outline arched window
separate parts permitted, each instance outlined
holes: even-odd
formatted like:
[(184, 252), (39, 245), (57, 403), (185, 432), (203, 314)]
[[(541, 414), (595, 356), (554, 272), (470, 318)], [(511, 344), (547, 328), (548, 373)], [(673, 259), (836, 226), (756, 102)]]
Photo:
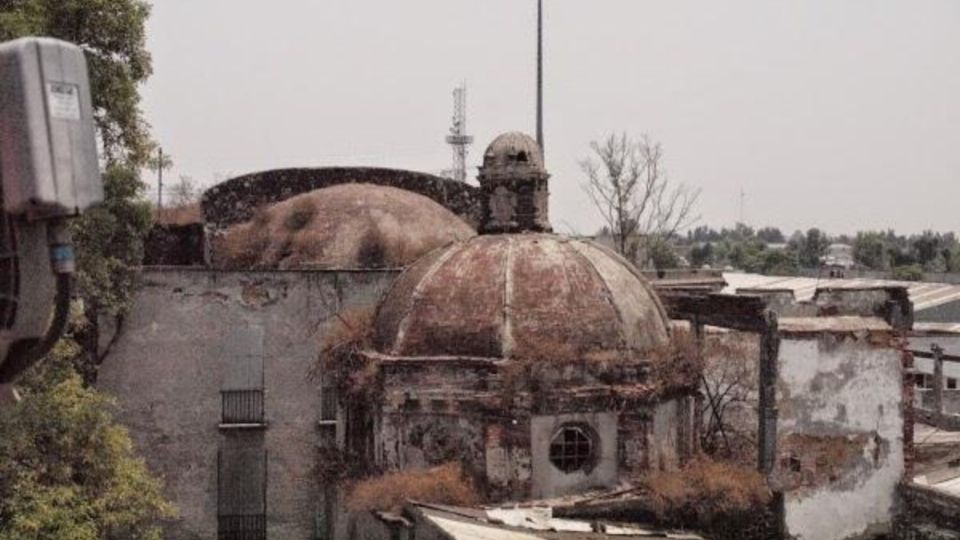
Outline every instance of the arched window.
[(582, 471), (588, 472), (596, 465), (598, 447), (596, 434), (590, 427), (583, 424), (565, 424), (556, 432), (551, 440), (549, 451), (549, 458), (552, 464), (560, 470), (567, 473)]

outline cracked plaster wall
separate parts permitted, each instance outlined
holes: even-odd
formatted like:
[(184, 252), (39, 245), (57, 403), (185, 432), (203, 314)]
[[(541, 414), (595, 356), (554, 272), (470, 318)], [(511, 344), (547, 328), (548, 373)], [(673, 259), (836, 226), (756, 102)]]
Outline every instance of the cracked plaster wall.
[(168, 526), (167, 539), (217, 538), (217, 453), (227, 439), (251, 434), (223, 433), (218, 427), (221, 416), (221, 388), (225, 369), (234, 361), (228, 341), (237, 328), (262, 328), (266, 426), (260, 443), (267, 451), (267, 516), (269, 538), (312, 540), (320, 486), (314, 473), (321, 399), (318, 384), (307, 376), (318, 355), (326, 320), (343, 307), (372, 304), (395, 276), (395, 272), (222, 272), (202, 270), (147, 270), (118, 342), (101, 367), (97, 386), (118, 399), (117, 418), (129, 429), (136, 446), (152, 470), (165, 478), (165, 495), (179, 507), (181, 517)]
[(889, 530), (895, 511), (896, 489), (904, 474), (902, 361), (900, 350), (860, 336), (823, 333), (815, 337), (785, 336), (780, 344), (778, 389), (778, 456), (773, 479), (785, 489), (785, 520), (789, 536), (803, 540), (837, 540), (868, 537), (872, 534)]

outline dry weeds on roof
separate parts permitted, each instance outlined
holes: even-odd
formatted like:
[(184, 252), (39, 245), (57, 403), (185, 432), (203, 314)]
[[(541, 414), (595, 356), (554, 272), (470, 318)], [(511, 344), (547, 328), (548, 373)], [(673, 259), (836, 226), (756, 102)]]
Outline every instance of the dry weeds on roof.
[(231, 226), (213, 239), (213, 262), (216, 267), (233, 269), (383, 268), (405, 267), (430, 250), (475, 235), (473, 229), (458, 217), (427, 197), (403, 189), (365, 184), (344, 184), (309, 192), (257, 210), (250, 222)]
[(473, 483), (465, 474), (460, 464), (451, 462), (431, 469), (395, 472), (357, 482), (350, 491), (346, 503), (349, 512), (353, 513), (378, 510), (383, 511), (399, 511), (407, 501), (463, 506), (470, 506), (481, 502)]
[(203, 216), (199, 203), (191, 203), (193, 204), (164, 208), (157, 208), (153, 209), (153, 218), (155, 223), (163, 225), (185, 225), (203, 222)]
[(762, 475), (754, 469), (739, 465), (700, 457), (688, 463), (680, 471), (660, 471), (651, 473), (641, 479), (642, 492), (659, 520), (673, 526), (697, 527), (711, 532), (713, 538), (748, 538), (745, 529), (756, 525), (766, 515), (772, 495)]
[(701, 383), (704, 368), (703, 353), (695, 337), (689, 332), (675, 330), (664, 343), (644, 350), (595, 350), (586, 345), (579, 347), (549, 339), (530, 340), (520, 355), (514, 357), (500, 368), (502, 376), (501, 402), (506, 406), (511, 406), (522, 392), (552, 393), (568, 384), (574, 386), (585, 383), (608, 385), (619, 398), (642, 402), (648, 402), (675, 395), (687, 395), (695, 391)]
[(370, 348), (370, 331), (375, 313), (375, 306), (361, 306), (338, 312), (331, 321), (328, 331), (324, 333), (318, 361), (312, 374), (315, 378), (322, 377), (324, 386), (334, 387), (343, 398), (362, 399), (373, 390), (379, 371), (379, 365), (360, 352)]

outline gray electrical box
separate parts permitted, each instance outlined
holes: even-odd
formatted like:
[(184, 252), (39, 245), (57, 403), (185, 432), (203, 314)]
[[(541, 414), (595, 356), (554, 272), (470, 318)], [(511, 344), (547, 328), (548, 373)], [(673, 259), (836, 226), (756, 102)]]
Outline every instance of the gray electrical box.
[(92, 104), (84, 54), (78, 46), (51, 38), (24, 38), (0, 44), (0, 171), (2, 175), (3, 209), (10, 214), (26, 216), (28, 220), (46, 219), (73, 216), (104, 199), (98, 163)]

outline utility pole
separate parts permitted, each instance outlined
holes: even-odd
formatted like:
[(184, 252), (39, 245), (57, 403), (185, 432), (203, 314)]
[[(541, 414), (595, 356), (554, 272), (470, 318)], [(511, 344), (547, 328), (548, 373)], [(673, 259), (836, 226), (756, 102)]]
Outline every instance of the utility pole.
[(542, 13), (543, 9), (542, 0), (538, 0), (538, 20), (537, 39), (538, 39), (537, 48), (537, 141), (541, 151), (541, 155), (545, 155), (543, 129), (543, 30), (543, 20)]
[(740, 201), (739, 218), (739, 222), (746, 225), (745, 218), (745, 192), (741, 186), (740, 193)]
[(162, 146), (158, 150), (158, 166), (157, 164), (158, 172), (158, 208), (161, 209), (163, 208), (162, 193), (163, 186), (162, 181), (163, 180), (162, 175), (163, 169), (164, 167)]

